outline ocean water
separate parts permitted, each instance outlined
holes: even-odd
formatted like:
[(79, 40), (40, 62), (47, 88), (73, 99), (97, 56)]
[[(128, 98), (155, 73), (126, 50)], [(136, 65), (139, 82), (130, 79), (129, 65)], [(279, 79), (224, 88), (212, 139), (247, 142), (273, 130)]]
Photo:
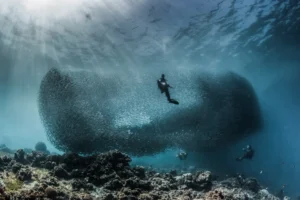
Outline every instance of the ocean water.
[[(183, 129), (182, 137), (192, 137), (184, 132), (195, 124), (189, 122), (193, 118), (191, 108), (199, 102), (198, 93), (194, 88), (196, 77), (206, 73), (215, 75), (228, 71), (232, 71), (248, 80), (253, 87), (258, 99), (264, 124), (262, 128), (226, 146), (215, 147), (210, 151), (191, 152), (184, 162), (176, 158), (176, 153), (180, 150), (170, 150), (152, 155), (133, 157), (133, 164), (142, 164), (164, 169), (203, 168), (211, 170), (221, 176), (240, 173), (257, 178), (265, 186), (275, 193), (284, 185), (287, 196), (295, 197), (300, 194), (299, 182), (300, 172), (299, 141), (300, 93), (298, 86), (300, 79), (300, 30), (300, 3), (295, 0), (278, 1), (264, 0), (190, 0), (186, 1), (174, 0), (148, 0), (144, 1), (132, 0), (117, 0), (113, 1), (99, 0), (63, 0), (59, 1), (41, 0), (0, 0), (0, 142), (13, 149), (24, 148), (33, 148), (38, 141), (44, 141), (50, 151), (61, 152), (49, 139), (39, 111), (39, 95), (42, 79), (52, 67), (68, 72), (80, 74), (86, 73), (99, 75), (99, 80), (109, 79), (103, 83), (109, 94), (109, 106), (107, 110), (109, 117), (109, 126), (131, 129), (135, 128), (143, 134), (152, 134), (152, 128), (144, 128), (154, 120), (166, 126), (164, 130)], [(157, 88), (156, 81), (163, 72), (172, 86), (171, 95), (181, 103), (177, 106), (169, 104)], [(243, 146), (251, 144), (256, 152), (252, 161), (235, 162), (235, 158), (241, 155)], [(90, 87), (88, 97), (100, 102), (104, 102), (101, 91)], [(164, 124), (165, 118), (181, 120), (177, 121)], [(166, 133), (157, 132), (152, 142), (156, 144), (155, 139)], [(86, 115), (90, 114), (85, 109), (78, 110)], [(169, 142), (173, 137), (166, 137), (164, 141)], [(115, 88), (117, 93), (110, 94)], [(133, 144), (128, 152), (135, 148)], [(200, 117), (201, 112), (193, 117)], [(119, 147), (113, 143), (112, 148)], [(68, 137), (72, 137), (72, 133), (68, 133)], [(232, 139), (229, 135), (227, 141)]]

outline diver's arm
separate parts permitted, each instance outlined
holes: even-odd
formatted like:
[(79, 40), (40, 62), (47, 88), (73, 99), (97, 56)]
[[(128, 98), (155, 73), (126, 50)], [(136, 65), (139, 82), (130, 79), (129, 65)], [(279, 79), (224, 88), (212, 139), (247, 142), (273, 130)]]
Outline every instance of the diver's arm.
[(240, 161), (244, 159), (244, 156), (236, 158), (236, 161)]
[(159, 79), (158, 81), (157, 79), (157, 85), (158, 89), (160, 89), (161, 91), (160, 83)]

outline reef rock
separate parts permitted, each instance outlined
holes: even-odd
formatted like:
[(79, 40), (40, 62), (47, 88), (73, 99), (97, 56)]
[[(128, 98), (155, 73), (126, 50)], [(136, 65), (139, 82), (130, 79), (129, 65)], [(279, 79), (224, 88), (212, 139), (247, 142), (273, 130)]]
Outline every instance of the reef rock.
[(2, 152), (12, 154), (14, 153), (14, 151), (8, 148), (5, 144), (1, 144), (0, 147), (0, 152)]
[[(28, 161), (26, 156), (23, 166), (14, 159), (12, 161), (3, 163), (6, 169), (1, 175), (0, 199), (71, 199), (76, 200), (103, 199), (107, 200), (126, 199), (158, 200), (162, 199), (167, 200), (176, 199), (197, 200), (221, 200), (225, 199), (236, 200), (261, 200), (265, 199), (276, 200), (280, 199), (271, 194), (260, 186), (257, 180), (253, 178), (233, 177), (220, 181), (215, 178), (209, 171), (202, 171), (194, 173), (178, 174), (175, 176), (169, 173), (143, 173), (142, 167), (130, 167), (129, 163), (131, 159), (127, 155), (117, 151), (112, 151), (83, 157), (75, 154), (56, 155), (56, 157), (51, 156), (47, 156), (33, 167), (32, 165), (35, 160), (29, 154)], [(50, 160), (57, 163), (53, 170), (46, 169), (42, 163)], [(53, 172), (58, 166), (71, 176), (56, 176)], [(10, 172), (15, 164), (22, 166), (15, 175)], [(75, 169), (84, 174), (75, 178), (71, 175)], [(77, 163), (76, 160), (81, 160), (84, 164)], [(70, 157), (77, 158), (71, 162)], [(137, 174), (137, 169), (142, 171)]]
[(32, 173), (28, 168), (24, 168), (20, 170), (19, 170), (16, 177), (18, 179), (21, 181), (30, 181), (32, 178)]
[(45, 190), (45, 194), (48, 198), (52, 198), (52, 199), (56, 197), (57, 195), (57, 194), (56, 190), (50, 187), (47, 187)]
[(35, 146), (35, 150), (37, 151), (47, 153), (45, 154), (50, 154), (50, 153), (47, 149), (47, 147), (45, 143), (43, 142), (38, 142)]

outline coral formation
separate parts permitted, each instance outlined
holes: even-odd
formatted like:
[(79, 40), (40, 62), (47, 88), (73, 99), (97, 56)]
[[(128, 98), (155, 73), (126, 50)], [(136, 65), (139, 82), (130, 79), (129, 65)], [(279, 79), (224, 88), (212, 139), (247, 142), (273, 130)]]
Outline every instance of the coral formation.
[(35, 150), (38, 151), (42, 152), (47, 153), (49, 154), (49, 150), (48, 152), (47, 147), (45, 143), (43, 142), (38, 142), (35, 146)]
[(22, 188), (23, 184), (23, 182), (16, 177), (13, 176), (15, 175), (8, 173), (7, 173), (3, 175), (3, 183), (5, 186), (5, 190), (8, 191), (16, 191)]
[[(256, 130), (261, 126), (260, 109), (256, 95), (250, 83), (238, 74), (230, 72), (219, 75), (215, 77), (208, 74), (197, 77), (192, 89), (196, 91), (195, 99), (200, 99), (194, 104), (187, 108), (180, 107), (171, 113), (153, 116), (151, 123), (131, 127), (129, 131), (128, 125), (118, 126), (114, 124), (116, 113), (118, 106), (114, 101), (121, 97), (121, 92), (126, 90), (125, 84), (116, 79), (101, 77), (91, 72), (79, 72), (63, 71), (53, 68), (44, 77), (40, 86), (38, 102), (39, 106), (39, 111), (49, 139), (55, 147), (65, 152), (89, 153), (106, 151), (115, 148), (133, 155), (143, 155), (157, 153), (169, 147), (179, 147), (189, 150), (196, 151), (214, 148), (230, 143)], [(140, 99), (141, 107), (144, 101)]]
[(7, 153), (10, 154), (14, 152), (5, 145), (6, 144), (1, 144), (0, 147), (0, 152), (5, 153)]
[[(262, 188), (256, 180), (252, 178), (232, 177), (225, 180), (219, 180), (208, 171), (199, 171), (196, 173), (174, 174), (174, 171), (169, 173), (161, 173), (147, 170), (140, 166), (132, 167), (130, 165), (131, 158), (127, 155), (116, 150), (84, 157), (76, 154), (53, 155), (49, 155), (42, 153), (34, 153), (24, 155), (25, 162), (20, 163), (20, 160), (12, 159), (8, 162), (1, 162), (4, 169), (1, 173), (1, 181), (0, 199), (46, 199), (99, 200), (135, 199), (150, 200), (157, 200), (161, 199), (168, 200), (177, 199), (194, 200), (249, 200), (270, 199), (279, 200), (279, 198), (273, 196), (267, 190)], [(54, 168), (48, 170), (46, 167), (49, 162), (54, 163)], [(17, 162), (22, 167), (16, 171), (12, 168)], [(64, 171), (63, 173), (55, 173), (57, 167)], [(21, 175), (23, 181), (19, 180)]]

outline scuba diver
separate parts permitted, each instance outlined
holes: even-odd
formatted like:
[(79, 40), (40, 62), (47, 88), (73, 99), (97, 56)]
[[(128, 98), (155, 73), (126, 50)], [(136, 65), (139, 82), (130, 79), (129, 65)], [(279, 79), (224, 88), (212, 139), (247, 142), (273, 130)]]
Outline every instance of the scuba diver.
[(250, 146), (252, 145), (247, 145), (246, 148), (243, 148), (244, 153), (245, 152), (243, 156), (236, 158), (236, 161), (242, 161), (243, 159), (247, 159), (252, 160), (252, 159), (254, 155), (254, 151), (252, 147)]
[(285, 199), (284, 196), (285, 198), (284, 192), (285, 194), (284, 187), (285, 189), (285, 185), (282, 185), (282, 186), (278, 192), (277, 192), (275, 196), (279, 198), (280, 200), (284, 200)]
[(179, 102), (173, 99), (172, 100), (170, 96), (169, 89), (167, 88), (171, 87), (169, 88), (174, 88), (168, 84), (167, 83), (167, 79), (166, 81), (165, 76), (166, 75), (162, 74), (160, 79), (158, 80), (157, 81), (158, 87), (161, 91), (161, 93), (165, 93), (166, 96), (169, 102), (169, 103), (178, 104), (179, 104)]
[(186, 160), (188, 155), (186, 152), (181, 152), (177, 154), (176, 157), (180, 159), (181, 160)]

